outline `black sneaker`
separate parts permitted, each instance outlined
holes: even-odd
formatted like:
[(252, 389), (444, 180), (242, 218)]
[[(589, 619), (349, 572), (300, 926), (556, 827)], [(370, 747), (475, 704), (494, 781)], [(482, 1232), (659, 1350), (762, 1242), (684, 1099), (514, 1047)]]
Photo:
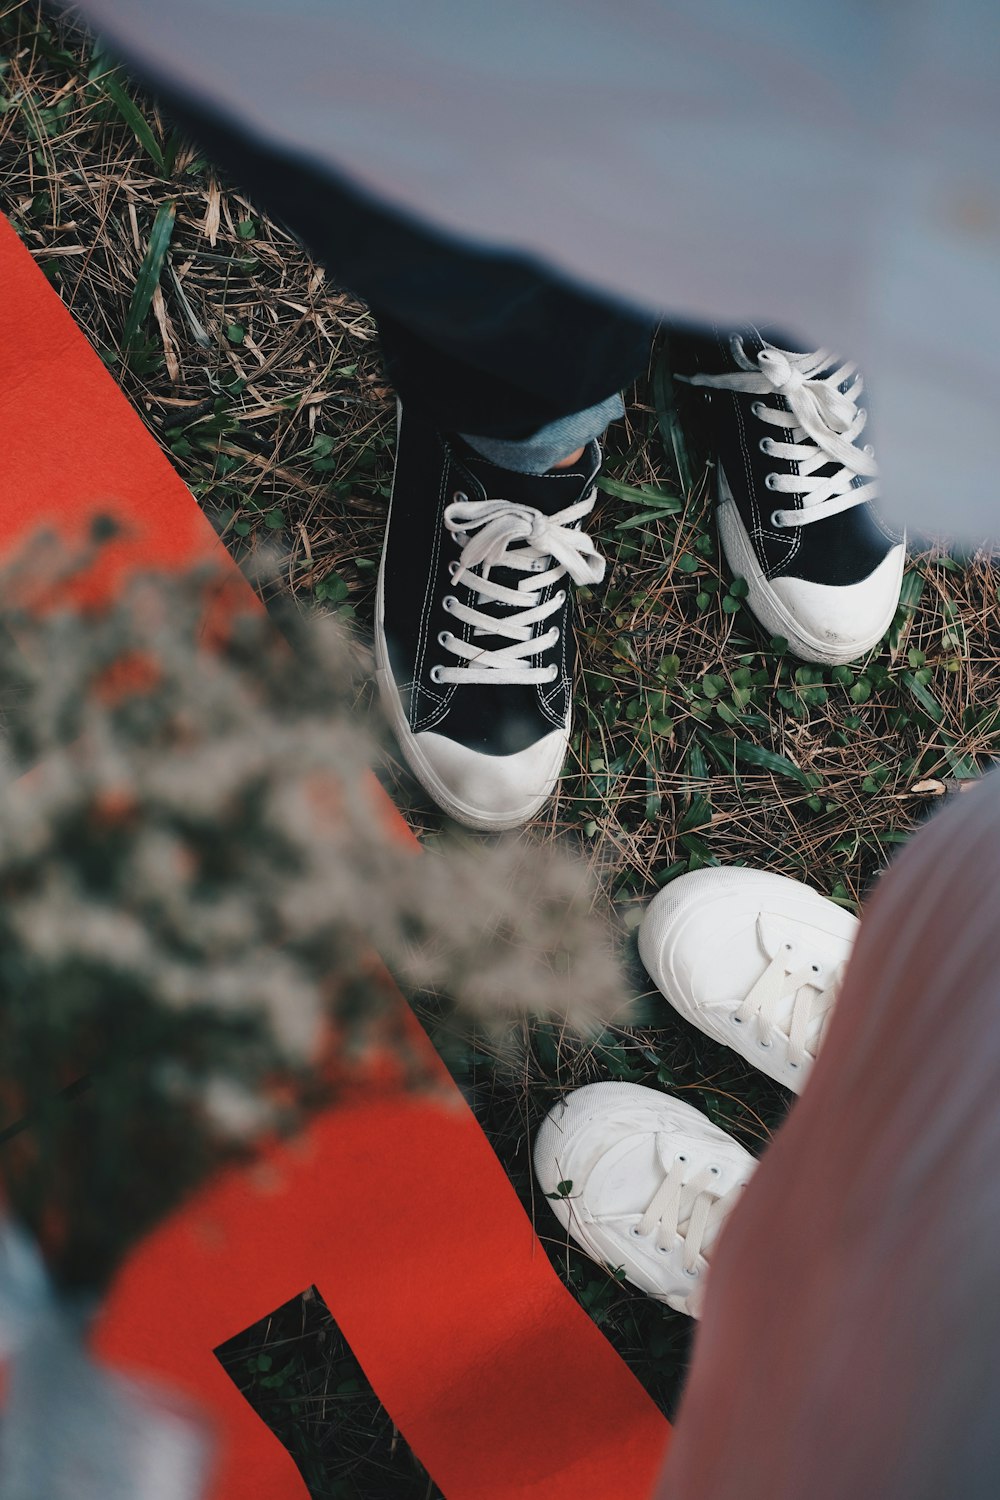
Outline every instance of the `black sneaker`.
[(905, 538), (888, 527), (876, 512), (877, 468), (872, 448), (861, 440), (868, 412), (858, 404), (864, 384), (855, 364), (821, 350), (798, 352), (785, 339), (751, 328), (729, 336), (702, 337), (682, 335), (671, 340), (670, 360), (675, 378), (703, 393), (707, 438), (715, 460), (720, 541), (728, 566), (749, 585), (747, 605), (770, 635), (785, 637), (794, 653), (810, 662), (839, 664), (854, 660), (876, 645), (888, 629), (897, 606), (905, 556)]
[(516, 827), (533, 816), (553, 792), (568, 746), (575, 651), (568, 581), (591, 584), (601, 581), (606, 563), (579, 525), (593, 507), (601, 448), (591, 441), (577, 467), (532, 476), (506, 470), (475, 454), (461, 439), (445, 437), (413, 414), (400, 408), (396, 466), (379, 578), (376, 621), (376, 659), (382, 700), (411, 769), (436, 803), (455, 819), (476, 829), (495, 830)]

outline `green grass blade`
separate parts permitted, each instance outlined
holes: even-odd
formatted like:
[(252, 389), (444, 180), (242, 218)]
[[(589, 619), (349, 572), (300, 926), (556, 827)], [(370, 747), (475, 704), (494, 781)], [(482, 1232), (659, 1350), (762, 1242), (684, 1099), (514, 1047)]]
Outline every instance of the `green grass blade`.
[[(697, 748), (707, 775), (707, 765), (704, 754), (706, 750), (717, 768), (727, 775), (735, 776), (734, 757), (732, 751), (733, 740), (729, 739), (721, 740), (706, 730), (699, 728), (697, 734), (701, 748), (693, 745), (692, 750)], [(690, 754), (689, 752), (688, 768), (690, 772)]]
[(672, 513), (661, 507), (643, 512), (638, 515), (616, 524), (615, 531), (619, 530), (639, 527), (651, 521), (660, 521)]
[(666, 451), (672, 453), (681, 487), (686, 495), (692, 488), (691, 466), (688, 457), (685, 436), (678, 421), (673, 395), (671, 377), (665, 350), (657, 362), (652, 384), (652, 391), (658, 426), (662, 442)]
[(901, 674), (901, 679), (917, 702), (935, 723), (940, 723), (944, 717), (944, 711), (942, 707), (925, 686), (911, 673), (905, 672)]
[(142, 323), (148, 313), (161, 274), (173, 231), (176, 212), (176, 202), (161, 204), (157, 212), (144, 258), (140, 268), (130, 303), (123, 335), (123, 351), (126, 357), (131, 353)]
[(139, 143), (147, 153), (160, 174), (164, 176), (168, 175), (164, 154), (150, 124), (123, 87), (120, 73), (112, 71), (99, 78), (100, 86), (115, 106), (122, 119), (131, 130)]
[(813, 786), (808, 775), (789, 758), (785, 756), (748, 742), (734, 740), (734, 753), (738, 762), (793, 779), (807, 787)]
[(813, 784), (808, 775), (787, 757), (750, 742), (711, 735), (699, 730), (699, 737), (702, 741), (720, 761), (727, 761), (731, 770), (734, 759), (742, 764), (792, 778), (803, 785), (812, 788)]
[(903, 607), (915, 608), (919, 602), (924, 589), (924, 577), (915, 569), (908, 569), (904, 574), (900, 590), (899, 605)]
[(696, 780), (705, 780), (708, 775), (708, 769), (703, 750), (697, 743), (692, 743), (688, 749), (685, 762), (687, 774)]
[(596, 482), (597, 488), (608, 495), (633, 503), (655, 508), (662, 514), (678, 514), (683, 508), (683, 502), (679, 497), (660, 490), (654, 486), (639, 488), (602, 475)]

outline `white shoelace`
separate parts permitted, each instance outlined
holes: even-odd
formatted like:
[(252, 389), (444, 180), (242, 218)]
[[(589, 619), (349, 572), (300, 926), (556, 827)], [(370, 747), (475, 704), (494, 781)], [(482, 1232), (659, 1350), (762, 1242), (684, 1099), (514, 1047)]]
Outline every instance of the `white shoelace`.
[[(767, 967), (733, 1016), (738, 1024), (755, 1024), (759, 1046), (770, 1047), (777, 1037), (787, 1042), (789, 1065), (799, 1067), (814, 1060), (830, 1017), (843, 972), (843, 964), (829, 965), (816, 958), (801, 958), (795, 942), (783, 940)], [(779, 1021), (788, 1009), (787, 1002), (791, 997), (792, 1003), (788, 1034), (779, 1029)], [(767, 952), (759, 918), (758, 925), (762, 945)]]
[[(684, 1239), (683, 1268), (688, 1275), (696, 1273), (698, 1258), (707, 1254), (741, 1193), (743, 1184), (739, 1183), (723, 1194), (719, 1190), (720, 1171), (717, 1167), (707, 1166), (687, 1177), (689, 1164), (684, 1154), (677, 1154), (674, 1159), (663, 1182), (651, 1200), (644, 1214), (632, 1230), (633, 1236), (642, 1237), (655, 1233), (657, 1250), (666, 1253), (673, 1249), (678, 1235)], [(657, 1139), (669, 1148), (669, 1137), (664, 1135)]]
[[(864, 387), (856, 364), (848, 361), (822, 379), (818, 374), (836, 358), (823, 348), (810, 353), (797, 353), (766, 345), (753, 360), (745, 353), (741, 337), (731, 339), (732, 354), (744, 373), (679, 377), (690, 385), (765, 395), (781, 395), (789, 405), (787, 412), (762, 402), (753, 402), (752, 411), (762, 422), (790, 431), (790, 440), (761, 439), (760, 448), (765, 454), (798, 465), (798, 473), (768, 473), (765, 482), (771, 491), (801, 496), (802, 509), (776, 509), (771, 516), (771, 524), (777, 528), (807, 525), (877, 498), (877, 465), (871, 445), (854, 446), (867, 421), (867, 410), (856, 405)], [(814, 472), (832, 462), (841, 466), (834, 474), (824, 477)], [(858, 475), (869, 477), (866, 484), (853, 485)], [(850, 380), (846, 393), (838, 388)]]
[[(473, 604), (465, 604), (452, 594), (443, 599), (445, 610), (471, 629), (471, 634), (506, 638), (511, 645), (488, 650), (450, 632), (441, 632), (437, 641), (462, 664), (430, 668), (433, 682), (452, 684), (526, 684), (551, 682), (559, 675), (556, 663), (536, 667), (527, 660), (548, 650), (559, 640), (560, 630), (554, 624), (539, 635), (535, 630), (560, 609), (567, 595), (562, 588), (543, 601), (541, 594), (568, 574), (576, 584), (598, 584), (604, 576), (605, 562), (588, 535), (572, 526), (592, 510), (597, 493), (593, 488), (582, 500), (550, 516), (528, 505), (497, 498), (474, 502), (460, 494), (444, 509), (444, 525), (462, 545), (460, 558), (450, 566), (453, 585), (464, 585), (473, 594)], [(490, 578), (491, 570), (499, 566), (532, 575), (521, 580), (515, 590)], [(480, 606), (486, 603), (508, 607), (509, 613), (484, 613)]]

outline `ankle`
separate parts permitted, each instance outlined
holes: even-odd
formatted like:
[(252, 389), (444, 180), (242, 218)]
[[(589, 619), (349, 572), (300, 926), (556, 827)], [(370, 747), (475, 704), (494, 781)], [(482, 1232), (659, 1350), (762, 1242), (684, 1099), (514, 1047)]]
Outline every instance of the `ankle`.
[(551, 465), (551, 470), (559, 470), (572, 467), (580, 461), (585, 451), (585, 447), (581, 446), (568, 456)]

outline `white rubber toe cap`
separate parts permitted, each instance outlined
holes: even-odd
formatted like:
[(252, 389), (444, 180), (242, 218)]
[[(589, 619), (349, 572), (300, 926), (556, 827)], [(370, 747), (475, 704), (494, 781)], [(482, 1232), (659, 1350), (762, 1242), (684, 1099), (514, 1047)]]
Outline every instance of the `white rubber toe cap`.
[(477, 829), (500, 830), (516, 827), (530, 819), (553, 793), (565, 756), (568, 742), (566, 731), (556, 730), (522, 751), (507, 756), (484, 754), (430, 731), (418, 732), (410, 741), (414, 768), (437, 802), (455, 819)]
[(785, 628), (781, 630), (794, 650), (808, 659), (833, 665), (848, 663), (875, 646), (891, 624), (898, 602), (906, 549), (901, 545), (892, 549), (868, 577), (852, 585), (828, 586), (793, 577), (773, 578), (766, 585), (773, 594), (785, 619)]

